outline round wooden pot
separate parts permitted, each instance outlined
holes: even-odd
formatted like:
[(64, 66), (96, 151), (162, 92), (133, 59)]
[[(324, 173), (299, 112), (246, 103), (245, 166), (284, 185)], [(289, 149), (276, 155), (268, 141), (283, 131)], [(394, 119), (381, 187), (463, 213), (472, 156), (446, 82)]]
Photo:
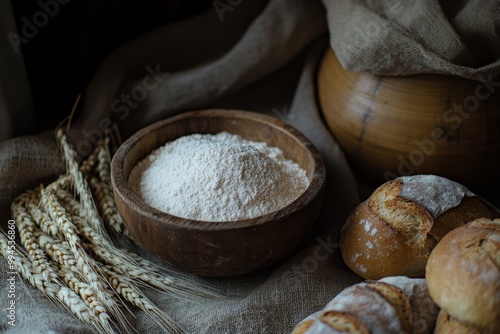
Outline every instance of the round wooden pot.
[(483, 83), (453, 76), (439, 75), (417, 75), (402, 77), (377, 76), (368, 73), (345, 71), (330, 47), (325, 54), (318, 72), (318, 88), (319, 100), (325, 120), (347, 156), (357, 177), (373, 185), (377, 185), (398, 176), (420, 174), (434, 174), (446, 177), (462, 183), (472, 189), (483, 189), (499, 180), (498, 167), (500, 163), (500, 86), (495, 83)]

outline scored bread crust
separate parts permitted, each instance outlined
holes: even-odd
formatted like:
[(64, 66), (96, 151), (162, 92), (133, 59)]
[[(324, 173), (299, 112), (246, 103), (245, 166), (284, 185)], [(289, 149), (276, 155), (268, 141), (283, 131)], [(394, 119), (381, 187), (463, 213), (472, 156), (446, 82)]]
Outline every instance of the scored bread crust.
[(380, 333), (415, 333), (428, 334), (432, 333), (439, 309), (431, 299), (424, 279), (413, 279), (406, 277), (400, 276), (398, 277), (388, 277), (378, 281), (367, 281), (345, 288), (320, 311), (308, 316), (294, 329), (293, 334), (328, 334), (347, 333), (364, 334), (371, 333), (375, 334)]
[[(424, 204), (429, 207), (430, 203), (421, 203), (414, 201), (420, 197), (413, 194), (412, 200), (408, 195), (411, 191), (406, 190), (406, 197), (401, 196), (405, 188), (404, 179), (408, 183), (406, 187), (424, 182), (434, 180), (438, 177), (419, 178), (419, 182), (410, 183), (408, 177), (390, 181), (377, 188), (367, 200), (356, 207), (348, 219), (341, 232), (340, 246), (342, 257), (349, 268), (365, 279), (379, 279), (383, 277), (404, 275), (410, 277), (423, 277), (425, 273), (425, 266), (431, 251), (448, 232), (477, 218), (484, 217), (492, 218), (500, 217), (500, 212), (485, 200), (468, 192), (466, 188), (460, 187), (454, 182), (441, 178), (439, 184), (451, 183), (451, 187), (442, 187), (447, 191), (458, 191), (453, 200), (433, 209), (434, 214), (439, 213), (435, 218), (427, 209)], [(435, 194), (429, 194), (431, 198), (446, 198), (446, 193), (439, 197)], [(429, 187), (434, 193), (440, 189)], [(420, 185), (418, 189), (422, 190), (427, 188)], [(456, 201), (461, 198), (460, 202), (455, 207)]]
[(426, 269), (426, 279), (431, 296), (437, 304), (454, 318), (466, 324), (472, 325), (486, 333), (500, 333), (500, 219), (491, 220), (482, 218), (456, 229), (447, 234), (436, 247), (430, 257)]
[(367, 287), (376, 291), (392, 305), (396, 311), (401, 324), (403, 334), (404, 333), (411, 333), (412, 331), (411, 324), (413, 321), (412, 307), (411, 306), (409, 297), (405, 294), (403, 290), (398, 287), (394, 285), (383, 282), (378, 282), (376, 281), (367, 283)]
[(470, 325), (465, 324), (452, 317), (445, 311), (442, 309), (438, 316), (434, 333), (437, 334), (481, 334), (481, 332), (476, 328)]
[(375, 290), (368, 287), (366, 283), (359, 283), (345, 289), (327, 304), (323, 311), (333, 311), (344, 312), (351, 315), (367, 328), (373, 333), (384, 333), (388, 334), (395, 333), (402, 333), (402, 326), (396, 309), (379, 293)]
[(428, 334), (432, 334), (435, 322), (440, 309), (432, 299), (429, 293), (425, 279), (421, 278), (410, 278), (403, 276), (390, 276), (377, 281), (378, 282), (386, 283), (397, 287), (401, 289), (409, 300), (411, 306), (412, 314), (410, 320), (411, 330), (413, 333)]

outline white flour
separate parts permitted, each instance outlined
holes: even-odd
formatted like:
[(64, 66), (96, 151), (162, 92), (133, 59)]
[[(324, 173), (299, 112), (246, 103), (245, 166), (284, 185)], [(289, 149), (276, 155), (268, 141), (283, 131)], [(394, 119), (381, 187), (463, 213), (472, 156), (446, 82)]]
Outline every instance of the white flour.
[(214, 135), (205, 135), (197, 134), (182, 137), (155, 150), (132, 170), (128, 182), (133, 191), (149, 205), (159, 210), (177, 216), (191, 219), (209, 221), (227, 221), (254, 218), (281, 209), (299, 197), (310, 184), (306, 173), (299, 165), (285, 158), (280, 148), (266, 146), (266, 143), (246, 140), (239, 136), (224, 132)]

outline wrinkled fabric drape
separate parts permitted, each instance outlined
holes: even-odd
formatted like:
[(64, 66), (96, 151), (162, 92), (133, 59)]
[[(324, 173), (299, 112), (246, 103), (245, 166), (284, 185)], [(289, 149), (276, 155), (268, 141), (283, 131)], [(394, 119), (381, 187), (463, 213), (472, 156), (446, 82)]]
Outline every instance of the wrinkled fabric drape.
[[(492, 59), (479, 57), (469, 44), (472, 29), (488, 30), (487, 22), (478, 28), (462, 12), (452, 8), (454, 15), (451, 20), (436, 1), (409, 2), (412, 12), (421, 13), (421, 20), (412, 20), (409, 14), (390, 15), (394, 10), (389, 1), (344, 1), (261, 0), (242, 2), (222, 15), (214, 9), (195, 17), (160, 28), (126, 44), (104, 60), (84, 94), (82, 112), (72, 125), (70, 139), (80, 156), (84, 156), (114, 120), (124, 138), (154, 121), (185, 111), (210, 108), (227, 108), (257, 111), (275, 116), (296, 127), (314, 143), (323, 155), (327, 168), (327, 190), (324, 207), (313, 235), (297, 253), (272, 268), (244, 277), (207, 280), (229, 294), (226, 300), (181, 300), (144, 288), (146, 295), (190, 333), (287, 333), (304, 317), (320, 309), (342, 289), (362, 280), (345, 266), (340, 258), (337, 241), (340, 228), (349, 213), (360, 201), (357, 183), (340, 148), (323, 122), (316, 98), (315, 83), (319, 61), (328, 47), (328, 32), (331, 45), (347, 67), (394, 75), (414, 73), (418, 71), (457, 74), (473, 78), (499, 66)], [(9, 216), (9, 206), (14, 197), (26, 189), (51, 180), (64, 171), (64, 165), (52, 130), (37, 135), (16, 138), (0, 143), (0, 211), (4, 228)], [(51, 302), (28, 284), (16, 278), (16, 328), (5, 325), (6, 307), (0, 302), (0, 330), (9, 333), (91, 333), (87, 328), (60, 306)], [(383, 64), (373, 63), (381, 52), (375, 45), (365, 46), (366, 24), (378, 27), (370, 38), (374, 45), (378, 39), (397, 49)], [(446, 28), (436, 40), (448, 38), (453, 48), (437, 48), (435, 41), (427, 41), (420, 28), (436, 21)], [(161, 329), (143, 312), (134, 309), (130, 321), (140, 333), (160, 333)], [(8, 279), (6, 261), (0, 258), (0, 282)], [(339, 42), (358, 35), (359, 41), (348, 46)], [(3, 283), (0, 287), (0, 300), (6, 299), (8, 289)], [(471, 1), (465, 8), (478, 8), (477, 1)], [(492, 54), (499, 49), (492, 43)], [(494, 37), (485, 34), (485, 40)], [(407, 69), (401, 69), (403, 62)]]

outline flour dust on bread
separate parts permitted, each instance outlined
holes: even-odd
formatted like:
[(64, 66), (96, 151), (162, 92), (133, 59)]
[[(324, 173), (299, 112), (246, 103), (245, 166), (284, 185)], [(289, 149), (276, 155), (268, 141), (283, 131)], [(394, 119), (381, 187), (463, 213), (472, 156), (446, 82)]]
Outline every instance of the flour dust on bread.
[(352, 270), (365, 279), (378, 279), (388, 276), (396, 276), (423, 277), (428, 258), (432, 250), (447, 233), (475, 219), (483, 217), (492, 218), (500, 217), (500, 212), (483, 198), (474, 194), (462, 185), (442, 177), (431, 175), (418, 175), (414, 176), (401, 177), (383, 184), (374, 191), (369, 198), (354, 209), (342, 230), (340, 247), (343, 259)]
[(429, 259), (426, 269), (426, 279), (430, 294), (435, 302), (452, 317), (453, 323), (460, 322), (466, 327), (476, 328), (480, 333), (500, 333), (500, 219), (493, 220), (482, 218), (469, 223), (452, 231), (442, 239), (433, 251)]
[(371, 333), (375, 334), (380, 333), (388, 334), (393, 333), (417, 333), (428, 334), (432, 333), (439, 309), (430, 296), (424, 279), (402, 277), (390, 277), (377, 281), (367, 281), (350, 286), (343, 290), (325, 306), (322, 310), (307, 317), (295, 327), (292, 334), (326, 334), (349, 333), (366, 334)]

